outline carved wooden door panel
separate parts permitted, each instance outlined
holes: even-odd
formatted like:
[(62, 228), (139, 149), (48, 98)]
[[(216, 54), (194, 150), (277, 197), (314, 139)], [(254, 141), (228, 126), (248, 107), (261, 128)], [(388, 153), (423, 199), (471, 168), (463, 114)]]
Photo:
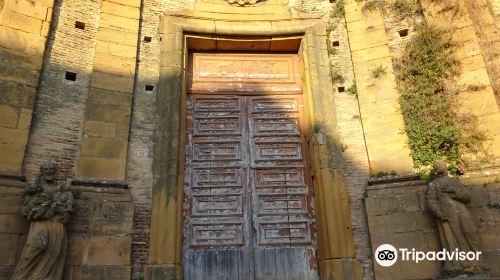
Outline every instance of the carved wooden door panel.
[[(251, 280), (295, 279), (299, 280), (318, 279), (312, 186), (310, 180), (307, 152), (301, 116), (303, 112), (302, 95), (288, 90), (289, 94), (252, 96), (226, 93), (229, 89), (226, 84), (222, 94), (213, 90), (202, 91), (203, 87), (198, 87), (195, 94), (188, 95), (186, 113), (186, 149), (184, 217), (183, 264), (185, 280), (199, 279), (212, 280), (232, 279)], [(253, 58), (244, 55), (244, 64)], [(235, 68), (231, 71), (256, 71)]]

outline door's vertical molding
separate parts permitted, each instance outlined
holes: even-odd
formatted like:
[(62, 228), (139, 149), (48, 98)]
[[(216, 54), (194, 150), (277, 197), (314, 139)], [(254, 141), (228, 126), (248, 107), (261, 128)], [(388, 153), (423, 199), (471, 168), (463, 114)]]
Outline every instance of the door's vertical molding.
[(320, 253), (320, 265), (323, 279), (329, 279), (323, 274), (327, 271), (333, 275), (337, 274), (339, 269), (343, 270), (342, 265), (337, 266), (337, 261), (342, 261), (355, 257), (354, 241), (346, 187), (344, 179), (343, 165), (339, 133), (337, 127), (333, 89), (329, 77), (329, 66), (327, 52), (325, 27), (320, 23), (307, 30), (301, 48), (303, 52), (306, 84), (304, 87), (307, 94), (310, 111), (310, 116), (312, 127), (311, 135), (309, 141), (317, 214), (318, 237)]
[(151, 279), (181, 279), (181, 253), (180, 242), (182, 234), (180, 216), (182, 201), (182, 182), (183, 170), (181, 162), (183, 155), (183, 126), (181, 110), (183, 92), (182, 88), (183, 74), (183, 34), (181, 29), (170, 22), (166, 22), (160, 34), (162, 40), (159, 88), (157, 98), (157, 109), (154, 151), (152, 217), (150, 239), (150, 266), (146, 269)]

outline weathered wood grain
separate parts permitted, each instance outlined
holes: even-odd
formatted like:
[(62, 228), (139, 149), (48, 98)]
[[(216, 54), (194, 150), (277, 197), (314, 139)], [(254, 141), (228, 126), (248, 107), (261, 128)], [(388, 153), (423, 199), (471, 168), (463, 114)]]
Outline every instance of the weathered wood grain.
[[(300, 94), (246, 96), (240, 93), (223, 95), (210, 92), (210, 94), (192, 94), (188, 96), (186, 118), (186, 154), (185, 179), (183, 263), (185, 280), (199, 279), (212, 280), (295, 280), (318, 280), (313, 195), (303, 117), (303, 100)], [(203, 87), (203, 79), (223, 81), (226, 74), (197, 72), (197, 86)], [(239, 71), (248, 71), (240, 66), (253, 61), (245, 57), (244, 62), (228, 63)], [(291, 60), (281, 65), (280, 71), (287, 71), (293, 68), (286, 66)], [(220, 64), (215, 60), (209, 63)]]

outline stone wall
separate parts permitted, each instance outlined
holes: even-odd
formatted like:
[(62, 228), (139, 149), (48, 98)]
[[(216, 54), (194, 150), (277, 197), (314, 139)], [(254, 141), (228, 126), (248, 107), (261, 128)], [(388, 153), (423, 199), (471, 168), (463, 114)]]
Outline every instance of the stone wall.
[[(133, 204), (129, 190), (111, 188), (75, 187), (69, 188), (79, 194), (74, 203), (74, 211), (67, 226), (68, 238), (68, 248), (66, 258), (65, 279), (129, 279), (131, 269), (131, 248)], [(30, 224), (20, 213), (23, 183), (4, 180), (0, 183), (0, 226), (1, 230), (0, 237), (0, 279), (8, 279), (13, 271), (22, 251)]]
[[(203, 17), (218, 15), (226, 20), (247, 18), (245, 14), (232, 15), (224, 13), (223, 0), (75, 0), (0, 0), (0, 157), (0, 177), (10, 179), (0, 191), (0, 248), (7, 248), (0, 251), (0, 278), (10, 274), (24, 242), (27, 224), (19, 214), (20, 179), (25, 175), (29, 181), (34, 180), (41, 162), (55, 160), (60, 170), (58, 181), (86, 186), (74, 187), (84, 190), (69, 228), (71, 234), (67, 276), (76, 279), (116, 278), (142, 277), (145, 265), (151, 263), (150, 234), (154, 183), (153, 168), (156, 104), (159, 84), (161, 43), (173, 39), (173, 30), (160, 34), (160, 17), (165, 14), (190, 16), (193, 9), (201, 4), (214, 5), (218, 10), (204, 11)], [(273, 1), (273, 5), (279, 2), (288, 5), (292, 19), (311, 16), (323, 19), (328, 32), (326, 41), (332, 73), (340, 73), (341, 79), (334, 79), (332, 92), (342, 155), (342, 161), (357, 259), (338, 259), (332, 266), (338, 271), (351, 266), (355, 274), (343, 274), (366, 279), (373, 278), (370, 239), (374, 242), (390, 237), (403, 244), (411, 237), (427, 249), (436, 247), (435, 228), (420, 197), (425, 188), (418, 182), (413, 186), (379, 185), (369, 187), (366, 212), (364, 201), (369, 178), (380, 172), (407, 172), (413, 170), (405, 135), (400, 133), (404, 126), (400, 113), (392, 60), (399, 55), (404, 45), (414, 34), (412, 22), (400, 19), (388, 9), (363, 10), (364, 1), (294, 0)], [(458, 19), (430, 1), (422, 0), (424, 16), (417, 15), (417, 22), (437, 18), (435, 23), (452, 27), (454, 36), (462, 45), (458, 53), (464, 66), (460, 81), (463, 88), (459, 96), (463, 106), (481, 118), (482, 125), (491, 132), (491, 152), (499, 154), (498, 110), (495, 98), (498, 94), (498, 1), (491, 0), (487, 10), (486, 0), (462, 2)], [(498, 210), (488, 207), (484, 199), (481, 206), (475, 206), (475, 213), (486, 221), (482, 229), (483, 240), (494, 249), (498, 223), (493, 214)], [(401, 224), (400, 228), (383, 230), (380, 223), (399, 213), (394, 219), (415, 217), (416, 224)], [(473, 189), (486, 190), (491, 205), (498, 202), (498, 188), (495, 184)], [(423, 263), (424, 268), (414, 272), (417, 278), (435, 275), (437, 266)], [(97, 248), (119, 253), (104, 260), (94, 253)], [(378, 65), (386, 69), (386, 74), (378, 78), (372, 77), (371, 71)], [(408, 209), (386, 209), (385, 203), (399, 204), (399, 198)], [(466, 88), (477, 84), (485, 87), (479, 92), (472, 92)], [(344, 3), (345, 15), (334, 13), (340, 2)], [(357, 94), (351, 95), (347, 90), (357, 84)], [(495, 257), (495, 250), (487, 253), (489, 260)], [(128, 185), (131, 191), (116, 189)], [(367, 212), (371, 221), (368, 232)]]
[[(373, 252), (381, 244), (390, 244), (398, 248), (405, 248), (423, 251), (438, 251), (442, 249), (438, 234), (435, 220), (429, 211), (426, 196), (427, 188), (425, 183), (415, 178), (392, 178), (372, 180), (372, 185), (368, 187), (368, 195), (366, 201), (371, 241)], [(499, 207), (500, 186), (497, 182), (498, 170), (475, 173), (461, 180), (466, 184), (471, 197), (470, 208), (479, 231), (482, 252), (480, 266), (484, 273), (481, 277), (500, 277), (500, 271), (498, 265), (500, 261), (500, 246), (498, 242), (498, 235), (500, 228), (500, 211)], [(441, 266), (440, 262), (424, 261), (418, 263), (398, 261), (394, 266), (387, 268), (374, 263), (375, 275), (377, 279), (434, 279), (438, 276)]]
[(50, 0), (33, 1), (23, 0), (1, 0), (0, 5), (0, 155), (10, 160), (0, 160), (0, 172), (14, 174), (20, 177), (28, 137), (40, 74), (44, 60), (44, 55), (47, 39), (52, 18), (54, 1)]
[(115, 180), (125, 180), (125, 175), (131, 114), (132, 96), (134, 89), (134, 79), (135, 75), (140, 9), (140, 0), (128, 1), (111, 1), (103, 0), (101, 4), (99, 28), (96, 39), (95, 54), (93, 61), (93, 69), (89, 95), (86, 106), (85, 121), (78, 165), (77, 176), (84, 178)]
[[(30, 182), (37, 176), (40, 164), (48, 160), (52, 160), (58, 163), (58, 180), (63, 181), (71, 180), (75, 175), (75, 170), (79, 154), (86, 100), (87, 100), (91, 77), (96, 43), (96, 37), (99, 25), (100, 1), (90, 0), (83, 0), (74, 3), (60, 0), (54, 6), (54, 21), (51, 26), (52, 31), (49, 38), (38, 92), (34, 118), (30, 133), (29, 141), (24, 162), (24, 173)], [(75, 73), (74, 80), (67, 79), (66, 74)], [(77, 21), (85, 25), (83, 29), (76, 27)]]

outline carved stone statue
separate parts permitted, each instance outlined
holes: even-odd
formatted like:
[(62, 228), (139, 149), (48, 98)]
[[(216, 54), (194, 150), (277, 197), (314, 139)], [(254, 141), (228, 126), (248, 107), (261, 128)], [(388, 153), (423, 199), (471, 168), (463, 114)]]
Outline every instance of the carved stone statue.
[[(435, 172), (437, 173), (438, 177), (429, 183), (427, 197), (430, 210), (437, 219), (438, 228), (442, 247), (450, 252), (456, 250), (468, 252), (468, 251), (479, 252), (479, 241), (477, 231), (477, 227), (474, 222), (471, 214), (466, 205), (471, 201), (467, 189), (455, 178), (449, 177), (446, 162), (439, 160), (434, 163)], [(443, 272), (448, 275), (454, 275), (462, 273), (470, 273), (476, 271), (477, 267), (477, 261), (463, 260), (465, 261), (454, 260), (452, 261), (448, 260), (444, 262)]]
[(67, 241), (67, 237), (65, 225), (69, 220), (69, 213), (72, 212), (73, 196), (71, 192), (65, 190), (62, 186), (58, 186), (55, 181), (57, 169), (54, 163), (50, 162), (41, 165), (40, 170), (40, 174), (37, 178), (35, 183), (26, 185), (25, 189), (22, 195), (22, 213), (31, 223), (25, 246), (22, 251), (22, 255), (13, 274), (12, 279), (45, 279), (58, 280), (63, 278), (63, 273), (66, 251)]
[(256, 4), (265, 0), (226, 0), (229, 4), (243, 6), (248, 6)]

